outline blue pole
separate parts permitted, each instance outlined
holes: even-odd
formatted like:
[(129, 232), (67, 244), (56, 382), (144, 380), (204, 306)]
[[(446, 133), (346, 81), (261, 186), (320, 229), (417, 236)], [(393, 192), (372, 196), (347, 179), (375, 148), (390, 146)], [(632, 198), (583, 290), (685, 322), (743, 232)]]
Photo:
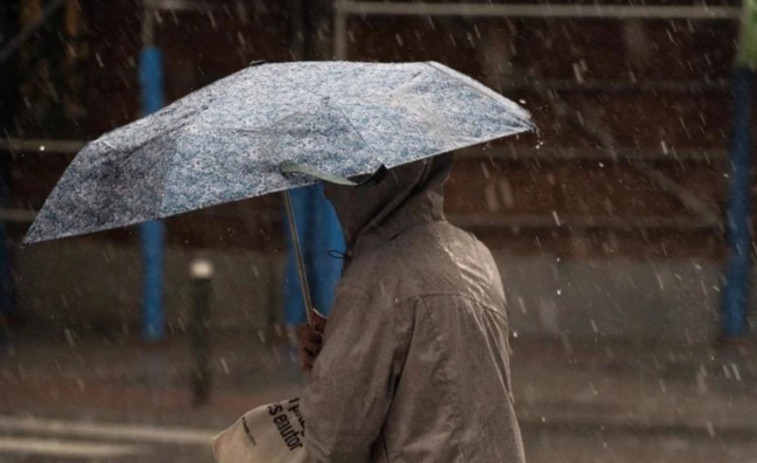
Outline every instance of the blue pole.
[(312, 188), (314, 221), (313, 242), (311, 257), (313, 273), (313, 300), (315, 305), (322, 313), (327, 314), (333, 303), (335, 289), (342, 272), (343, 260), (336, 256), (330, 255), (330, 251), (341, 253), (345, 252), (346, 247), (341, 227), (335, 212), (330, 202), (325, 197), (322, 184), (317, 184)]
[[(344, 252), (345, 246), (342, 231), (333, 208), (324, 195), (322, 184), (315, 185), (290, 191), (298, 232), (304, 251), (308, 277), (314, 308), (327, 316), (333, 302), (335, 288), (341, 274), (343, 260), (329, 255), (331, 251)], [(304, 304), (301, 294), (293, 248), (287, 229), (287, 259), (285, 279), (284, 309), (286, 322), (290, 325), (296, 326), (305, 322)]]
[[(164, 338), (163, 280), (164, 244), (164, 227), (161, 221), (152, 221), (140, 225), (139, 229), (140, 233), (143, 269), (142, 286), (142, 336), (145, 341), (154, 342)], [(139, 79), (141, 87), (141, 98), (142, 110), (145, 115), (158, 111), (164, 104), (162, 62), (160, 50), (155, 45), (146, 45), (141, 52), (139, 63)]]
[(723, 300), (722, 327), (723, 334), (726, 338), (744, 336), (747, 331), (747, 316), (750, 298), (751, 250), (750, 194), (752, 137), (752, 106), (754, 102), (754, 90), (755, 72), (746, 67), (740, 66), (735, 69), (733, 80), (733, 126), (729, 150), (729, 172), (730, 176), (729, 201), (727, 216), (728, 244), (728, 260)]

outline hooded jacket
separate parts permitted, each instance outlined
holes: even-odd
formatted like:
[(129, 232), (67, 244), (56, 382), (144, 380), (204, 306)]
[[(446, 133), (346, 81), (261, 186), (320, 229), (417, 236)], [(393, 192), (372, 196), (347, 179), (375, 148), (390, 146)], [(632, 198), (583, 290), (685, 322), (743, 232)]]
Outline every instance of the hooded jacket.
[(326, 463), (396, 462), (419, 463), (450, 463), (454, 462), (521, 463), (524, 457), (520, 433), (513, 408), (508, 357), (508, 325), (501, 279), (489, 250), (471, 235), (447, 223), (442, 210), (442, 186), (448, 177), (451, 160), (445, 156), (390, 169), (388, 176), (375, 186), (351, 187), (326, 186), (326, 194), (336, 209), (348, 246), (348, 261), (336, 291), (335, 300), (324, 335), (324, 342), (303, 395), (302, 410), (307, 425), (305, 448), (314, 461)]

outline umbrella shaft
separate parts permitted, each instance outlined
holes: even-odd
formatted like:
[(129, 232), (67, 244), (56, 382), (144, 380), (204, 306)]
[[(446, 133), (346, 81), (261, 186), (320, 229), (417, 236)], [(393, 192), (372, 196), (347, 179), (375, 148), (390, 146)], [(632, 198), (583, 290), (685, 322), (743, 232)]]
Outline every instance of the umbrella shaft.
[(307, 323), (312, 326), (312, 318), (313, 309), (312, 304), (304, 260), (299, 240), (295, 217), (292, 205), (291, 196), (288, 191), (284, 191), (285, 203), (290, 232), (294, 250), (302, 295), (305, 308)]

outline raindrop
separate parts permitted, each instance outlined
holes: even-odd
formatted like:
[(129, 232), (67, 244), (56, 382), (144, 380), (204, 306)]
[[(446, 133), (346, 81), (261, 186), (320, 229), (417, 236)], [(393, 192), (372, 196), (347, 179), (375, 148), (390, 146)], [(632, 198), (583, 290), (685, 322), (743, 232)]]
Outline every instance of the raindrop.
[(482, 173), (485, 179), (489, 179), (491, 176), (491, 175), (486, 164), (482, 162), (480, 165), (481, 167)]
[(517, 300), (522, 313), (526, 315), (527, 311), (525, 303), (523, 298), (522, 297), (518, 297)]
[(70, 329), (66, 328), (64, 330), (64, 335), (66, 339), (66, 340), (70, 347), (74, 347), (76, 343), (75, 342), (75, 338), (73, 333)]
[(661, 291), (665, 291), (665, 288), (664, 283), (661, 276), (657, 271), (655, 274), (658, 284), (659, 287)]
[(731, 368), (733, 372), (734, 376), (737, 381), (741, 381), (742, 379), (739, 368), (738, 367), (735, 363), (731, 363)]
[(708, 392), (708, 388), (705, 377), (706, 374), (701, 371), (699, 371), (696, 375), (697, 390), (700, 395), (704, 395)]
[(495, 184), (491, 183), (488, 183), (485, 188), (484, 192), (486, 205), (489, 212), (499, 212), (499, 205), (496, 194), (495, 188)]
[(579, 63), (573, 63), (573, 70), (576, 81), (580, 84), (583, 84), (585, 81), (583, 76), (582, 69)]
[(515, 202), (513, 189), (509, 181), (503, 178), (499, 181), (498, 185), (501, 199), (507, 209), (511, 209), (515, 207)]

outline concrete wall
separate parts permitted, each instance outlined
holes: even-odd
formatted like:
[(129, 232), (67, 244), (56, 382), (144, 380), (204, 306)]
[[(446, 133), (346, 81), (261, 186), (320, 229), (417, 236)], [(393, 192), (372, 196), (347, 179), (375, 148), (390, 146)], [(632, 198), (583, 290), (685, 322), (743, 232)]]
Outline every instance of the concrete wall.
[(562, 262), (548, 255), (512, 258), (505, 252), (497, 252), (496, 256), (507, 292), (512, 329), (526, 335), (567, 335), (571, 337), (591, 337), (600, 336), (697, 342), (705, 342), (717, 336), (720, 281), (720, 267), (714, 263), (694, 263), (690, 260), (674, 260), (662, 262), (638, 262), (623, 260), (572, 261)]
[[(693, 262), (689, 259), (641, 262), (625, 260), (561, 261), (547, 254), (514, 257), (504, 249), (494, 253), (500, 267), (508, 298), (512, 330), (519, 336), (616, 337), (640, 340), (658, 340), (705, 342), (717, 336), (720, 281), (718, 264), (711, 262)], [(124, 332), (134, 331), (139, 325), (139, 294), (140, 269), (138, 248), (134, 245), (119, 245), (83, 240), (64, 241), (31, 247), (19, 252), (16, 259), (19, 308), (33, 320), (78, 330), (95, 327)], [(197, 252), (172, 246), (166, 256), (166, 307), (169, 330), (184, 330), (192, 303), (191, 282), (188, 272), (189, 262), (200, 254), (215, 264), (213, 325), (224, 328), (261, 329), (281, 317), (281, 280), (283, 256), (246, 250), (222, 250)]]
[[(139, 326), (140, 302), (140, 249), (135, 245), (99, 243), (82, 240), (70, 240), (30, 247), (17, 253), (15, 266), (19, 309), (29, 320), (83, 329), (94, 327), (127, 332)], [(166, 251), (165, 308), (169, 332), (185, 330), (192, 305), (192, 282), (188, 271), (193, 258), (202, 257), (211, 261), (215, 266), (212, 321), (215, 326), (264, 327), (279, 314), (281, 286), (279, 277), (283, 264), (282, 256), (246, 250), (218, 251), (198, 251), (170, 246)]]

